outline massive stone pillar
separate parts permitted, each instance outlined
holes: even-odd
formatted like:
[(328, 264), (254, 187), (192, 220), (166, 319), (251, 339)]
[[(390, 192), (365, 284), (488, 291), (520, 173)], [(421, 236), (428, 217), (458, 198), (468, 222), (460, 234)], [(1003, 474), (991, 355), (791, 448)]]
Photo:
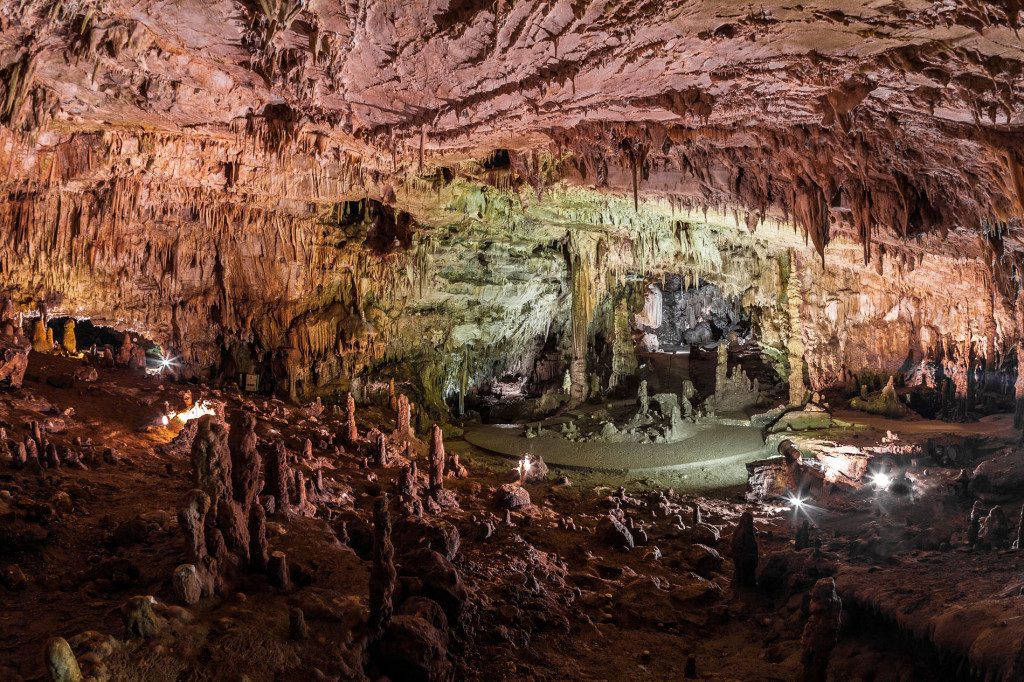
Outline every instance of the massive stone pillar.
[(789, 381), (789, 402), (793, 405), (799, 405), (803, 403), (807, 390), (804, 380), (804, 356), (805, 348), (802, 337), (801, 326), (801, 310), (803, 299), (800, 280), (797, 273), (798, 265), (796, 255), (791, 250), (789, 259), (790, 263), (790, 270), (787, 285), (787, 306), (789, 321), (789, 337), (787, 341), (787, 348), (790, 372)]
[(580, 254), (573, 254), (570, 263), (570, 275), (572, 296), (571, 305), (571, 355), (569, 371), (570, 383), (569, 404), (574, 407), (586, 400), (588, 392), (587, 375), (587, 362), (588, 330), (592, 314), (590, 284), (588, 274), (584, 265), (585, 257)]
[(1017, 428), (1024, 427), (1024, 360), (1024, 313), (1024, 294), (1018, 294), (1015, 306), (1017, 334), (1016, 350), (1017, 356), (1017, 376), (1015, 384), (1015, 412), (1014, 423)]
[(621, 384), (623, 378), (634, 375), (637, 369), (637, 361), (629, 324), (630, 315), (626, 298), (622, 297), (618, 301), (615, 307), (613, 315), (612, 364), (612, 372), (609, 381), (608, 390), (614, 389)]
[(589, 330), (602, 291), (601, 254), (604, 250), (600, 240), (570, 233), (567, 240), (566, 251), (571, 289), (571, 342), (569, 407), (579, 405), (588, 398), (589, 389), (587, 361)]

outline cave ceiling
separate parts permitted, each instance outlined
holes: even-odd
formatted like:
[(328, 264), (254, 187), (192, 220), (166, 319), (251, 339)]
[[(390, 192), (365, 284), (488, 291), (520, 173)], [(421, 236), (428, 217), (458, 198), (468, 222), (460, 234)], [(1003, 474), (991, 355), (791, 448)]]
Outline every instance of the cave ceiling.
[[(359, 181), (384, 194), (397, 177), (511, 148), (518, 175), (538, 187), (553, 176), (622, 191), (656, 192), (703, 206), (738, 206), (750, 212), (751, 223), (772, 212), (800, 223), (819, 249), (843, 229), (866, 245), (877, 228), (901, 237), (962, 227), (990, 233), (1020, 220), (1022, 210), (1022, 50), (1018, 2), (496, 2), (337, 2), (310, 0), (119, 2), (15, 0), (0, 10), (0, 53), (4, 95), (0, 121), (45, 148), (78, 133), (109, 131), (158, 133), (195, 140), (230, 168), (217, 178), (194, 175), (181, 182), (229, 187), (240, 138), (279, 155), (334, 157), (359, 164)], [(313, 186), (299, 200), (328, 199)], [(296, 191), (278, 187), (268, 193), (277, 201)], [(552, 169), (536, 158), (538, 150), (557, 160)]]
[[(594, 297), (626, 278), (682, 270), (718, 281), (734, 295), (772, 299), (779, 271), (751, 264), (768, 252), (804, 248), (807, 258), (860, 269), (838, 279), (847, 290), (880, 276), (896, 297), (943, 296), (943, 310), (957, 306), (960, 286), (1000, 289), (1004, 308), (1018, 298), (1024, 231), (1024, 59), (1018, 2), (434, 2), (10, 0), (0, 6), (0, 232), (10, 248), (0, 255), (0, 288), (26, 311), (38, 305), (143, 331), (200, 364), (214, 364), (233, 339), (290, 350), (320, 378), (352, 375), (366, 361), (429, 338), (430, 348), (462, 349), (473, 343), (523, 348), (561, 323), (569, 304), (566, 263), (589, 267)], [(924, 263), (924, 272), (951, 273), (940, 283), (903, 277)], [(350, 220), (361, 198), (364, 219)]]

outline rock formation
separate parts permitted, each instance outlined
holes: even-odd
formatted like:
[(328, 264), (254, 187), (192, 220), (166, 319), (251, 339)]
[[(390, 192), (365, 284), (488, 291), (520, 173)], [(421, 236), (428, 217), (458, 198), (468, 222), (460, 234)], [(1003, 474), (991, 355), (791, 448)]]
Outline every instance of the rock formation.
[(841, 601), (836, 592), (834, 579), (830, 578), (823, 578), (814, 584), (811, 590), (809, 608), (810, 616), (804, 629), (801, 641), (803, 647), (801, 656), (802, 670), (801, 680), (805, 682), (824, 682), (828, 677), (828, 668), (832, 652), (837, 642), (842, 613)]
[(370, 585), (368, 633), (372, 643), (378, 641), (390, 624), (394, 607), (392, 602), (397, 578), (397, 574), (394, 564), (394, 549), (391, 539), (392, 526), (388, 506), (388, 498), (385, 493), (374, 502), (372, 565), (370, 575)]
[(754, 587), (758, 558), (758, 548), (752, 513), (747, 511), (742, 514), (733, 534), (730, 545), (734, 567), (734, 571), (732, 584), (735, 589)]
[(428, 458), (429, 486), (432, 491), (439, 491), (444, 485), (445, 453), (444, 442), (441, 428), (435, 423), (432, 428), (432, 434)]

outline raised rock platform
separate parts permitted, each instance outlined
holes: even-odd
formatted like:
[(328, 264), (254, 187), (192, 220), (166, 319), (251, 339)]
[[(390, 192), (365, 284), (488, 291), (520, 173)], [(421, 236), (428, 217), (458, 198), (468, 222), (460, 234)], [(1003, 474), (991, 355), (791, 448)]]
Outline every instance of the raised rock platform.
[(742, 469), (745, 463), (764, 455), (764, 443), (758, 429), (749, 427), (717, 424), (701, 425), (693, 436), (672, 443), (614, 443), (595, 441), (575, 442), (553, 434), (530, 438), (524, 437), (522, 424), (468, 426), (463, 437), (471, 444), (492, 453), (517, 459), (525, 452), (539, 454), (550, 465), (571, 469), (587, 469), (616, 472), (699, 469), (704, 467), (731, 466)]

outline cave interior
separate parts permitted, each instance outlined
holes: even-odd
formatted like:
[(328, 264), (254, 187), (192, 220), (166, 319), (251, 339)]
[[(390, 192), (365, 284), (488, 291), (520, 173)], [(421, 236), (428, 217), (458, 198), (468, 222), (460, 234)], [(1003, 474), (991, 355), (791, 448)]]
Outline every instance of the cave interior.
[(1019, 0), (942, 0), (713, 2), (708, 0), (412, 0), (5, 0), (0, 3), (0, 525), (0, 679), (69, 682), (208, 680), (481, 680), (1024, 681), (1024, 6)]

